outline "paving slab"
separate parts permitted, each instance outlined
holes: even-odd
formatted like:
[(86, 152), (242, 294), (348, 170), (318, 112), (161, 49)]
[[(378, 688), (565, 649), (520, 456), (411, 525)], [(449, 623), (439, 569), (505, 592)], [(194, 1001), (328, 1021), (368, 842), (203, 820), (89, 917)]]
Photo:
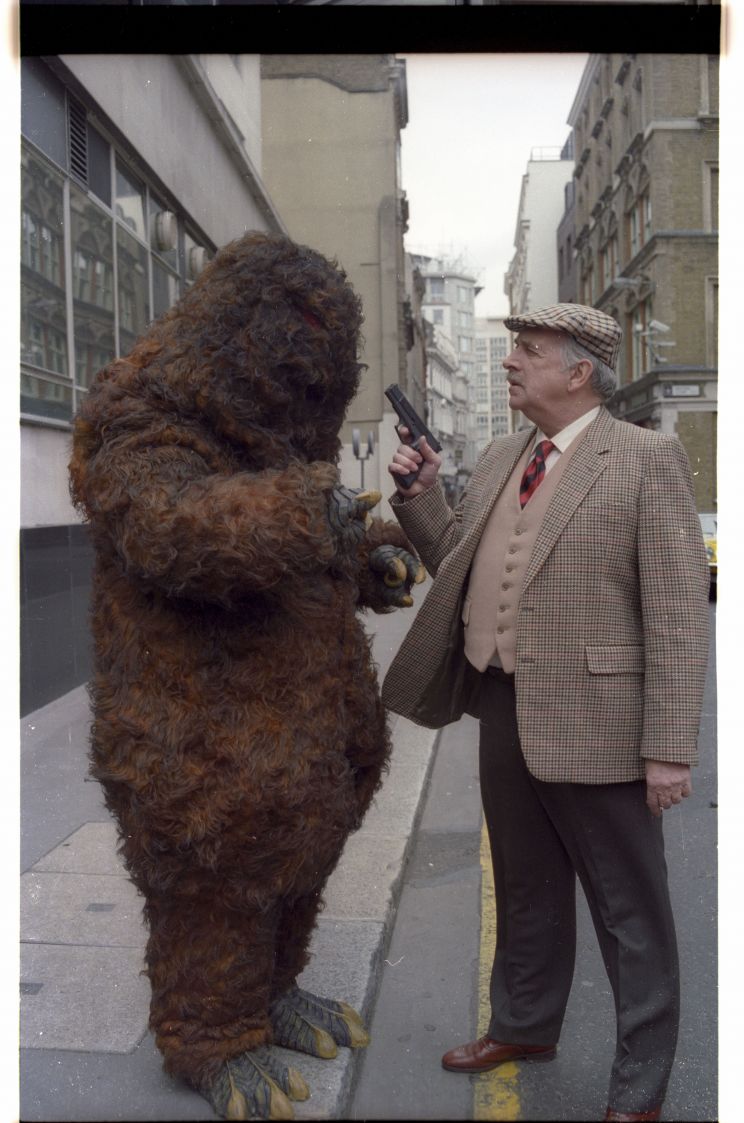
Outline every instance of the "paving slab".
[(134, 1048), (146, 1032), (149, 1000), (149, 983), (139, 975), (143, 965), (141, 948), (42, 945), (24, 944), (21, 949), (21, 1047), (33, 1049), (87, 1050), (105, 1053), (128, 1053)]
[(33, 871), (121, 876), (128, 876), (122, 860), (117, 853), (118, 836), (115, 824), (110, 820), (106, 822), (91, 822), (85, 824), (32, 866)]
[(130, 881), (124, 877), (59, 873), (31, 872), (21, 877), (21, 928), (24, 942), (66, 945), (143, 948), (147, 934), (142, 918), (142, 899)]

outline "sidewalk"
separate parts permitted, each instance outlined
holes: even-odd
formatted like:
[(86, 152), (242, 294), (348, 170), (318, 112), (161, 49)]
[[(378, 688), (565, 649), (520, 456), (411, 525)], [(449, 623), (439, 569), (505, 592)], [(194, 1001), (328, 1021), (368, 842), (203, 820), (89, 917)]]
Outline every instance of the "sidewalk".
[[(141, 974), (146, 933), (141, 920), (141, 902), (116, 854), (115, 828), (103, 805), (98, 785), (87, 777), (88, 701), (82, 686), (22, 720), (21, 1035), (21, 1118), (26, 1121), (194, 1120), (216, 1118), (204, 1099), (164, 1075), (156, 1048), (147, 1028), (149, 985)], [(300, 983), (319, 994), (345, 999), (369, 1018), (376, 995), (379, 975), (438, 734), (392, 716), (393, 751), (390, 771), (361, 829), (351, 837), (325, 892), (326, 905), (314, 936), (312, 961)], [(359, 1053), (341, 1049), (336, 1060), (322, 1061), (285, 1051), (287, 1060), (302, 1072), (311, 1089), (311, 1099), (294, 1105), (297, 1119), (343, 1119), (351, 1094)], [(411, 611), (366, 618), (381, 679), (413, 617)], [(417, 605), (429, 587), (415, 589)]]

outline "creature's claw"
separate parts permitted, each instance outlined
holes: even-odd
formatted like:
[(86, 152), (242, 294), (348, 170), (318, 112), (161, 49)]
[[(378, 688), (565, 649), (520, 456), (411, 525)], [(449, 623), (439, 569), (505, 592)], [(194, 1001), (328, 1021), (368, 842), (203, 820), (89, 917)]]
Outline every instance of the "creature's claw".
[(369, 1037), (357, 1012), (345, 1003), (318, 997), (295, 986), (270, 1007), (270, 1016), (275, 1043), (282, 1046), (327, 1059), (336, 1056), (338, 1045), (354, 1048), (365, 1047), (369, 1042)]
[(333, 531), (344, 549), (353, 548), (361, 542), (372, 520), (369, 511), (382, 499), (381, 492), (372, 490), (349, 489), (340, 485), (333, 488), (329, 496), (328, 505), (328, 518)]
[(409, 606), (414, 602), (409, 594), (412, 585), (421, 583), (426, 578), (426, 571), (422, 564), (413, 555), (403, 548), (389, 544), (383, 544), (372, 551), (369, 556), (369, 563), (372, 570), (381, 576), (384, 584), (391, 593), (387, 600), (392, 607)]
[(227, 1119), (236, 1120), (260, 1119), (289, 1120), (295, 1117), (290, 1100), (306, 1100), (310, 1093), (306, 1083), (298, 1071), (285, 1066), (278, 1060), (269, 1047), (262, 1046), (226, 1062), (215, 1080), (199, 1089), (218, 1114)]

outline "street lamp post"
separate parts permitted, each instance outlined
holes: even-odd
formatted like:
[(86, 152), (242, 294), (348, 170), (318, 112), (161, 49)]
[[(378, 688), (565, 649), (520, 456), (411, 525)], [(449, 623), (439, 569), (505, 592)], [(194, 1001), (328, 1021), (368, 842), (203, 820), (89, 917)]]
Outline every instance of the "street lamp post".
[(361, 487), (364, 488), (364, 465), (366, 460), (374, 454), (374, 434), (371, 430), (368, 432), (366, 446), (366, 454), (362, 455), (360, 431), (357, 429), (352, 429), (352, 446), (355, 457), (360, 463), (361, 482)]

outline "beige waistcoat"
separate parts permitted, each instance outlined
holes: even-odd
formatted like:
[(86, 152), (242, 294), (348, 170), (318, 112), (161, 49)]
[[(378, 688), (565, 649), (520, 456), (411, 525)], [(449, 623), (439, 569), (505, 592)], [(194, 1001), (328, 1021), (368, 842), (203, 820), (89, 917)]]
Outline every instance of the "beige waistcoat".
[(546, 474), (523, 510), (519, 503), (520, 482), (533, 450), (532, 444), (524, 452), (497, 500), (486, 524), (473, 560), (463, 611), (466, 659), (481, 672), (491, 663), (501, 666), (509, 674), (515, 670), (517, 615), (527, 567), (546, 512), (568, 462), (586, 433), (584, 428)]

